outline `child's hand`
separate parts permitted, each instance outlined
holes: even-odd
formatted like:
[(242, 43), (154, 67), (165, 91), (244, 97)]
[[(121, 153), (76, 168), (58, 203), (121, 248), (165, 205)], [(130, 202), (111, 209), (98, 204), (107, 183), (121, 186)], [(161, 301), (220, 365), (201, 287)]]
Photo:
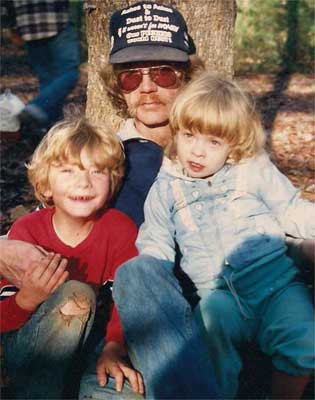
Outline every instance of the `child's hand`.
[(119, 344), (114, 342), (110, 342), (105, 345), (102, 353), (99, 358), (96, 366), (98, 381), (100, 386), (105, 386), (107, 382), (107, 376), (108, 374), (115, 378), (115, 383), (116, 389), (119, 393), (122, 390), (124, 378), (126, 378), (129, 382), (131, 387), (134, 392), (143, 395), (144, 393), (144, 387), (143, 380), (141, 374), (126, 363), (123, 358), (126, 354), (125, 349)]
[(64, 271), (67, 265), (67, 260), (63, 258), (58, 254), (49, 253), (46, 257), (34, 263), (32, 267), (29, 270), (25, 271), (22, 281), (20, 290), (16, 296), (16, 303), (23, 309), (31, 311), (35, 310), (40, 304), (46, 300), (65, 282), (68, 277), (68, 271)]

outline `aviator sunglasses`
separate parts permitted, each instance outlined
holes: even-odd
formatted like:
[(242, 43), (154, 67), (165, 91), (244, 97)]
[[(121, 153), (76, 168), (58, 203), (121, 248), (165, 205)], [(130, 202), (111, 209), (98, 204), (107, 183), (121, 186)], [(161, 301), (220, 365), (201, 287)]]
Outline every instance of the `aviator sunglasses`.
[(140, 85), (142, 81), (144, 75), (149, 75), (151, 80), (160, 87), (165, 88), (175, 88), (179, 86), (184, 76), (184, 72), (175, 69), (170, 66), (163, 66), (156, 66), (145, 68), (139, 68), (122, 70), (117, 73), (117, 82), (120, 89), (125, 92), (130, 92), (136, 90)]

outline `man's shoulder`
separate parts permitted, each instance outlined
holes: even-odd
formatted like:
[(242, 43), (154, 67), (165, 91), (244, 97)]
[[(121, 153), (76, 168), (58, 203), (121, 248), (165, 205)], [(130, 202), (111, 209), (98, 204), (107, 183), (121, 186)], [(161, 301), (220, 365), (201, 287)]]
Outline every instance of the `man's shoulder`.
[(163, 155), (163, 149), (155, 143), (151, 141), (143, 139), (131, 139), (124, 142), (124, 145), (126, 157), (126, 167), (123, 191), (125, 191), (126, 182), (128, 187), (128, 182), (132, 182), (131, 189), (137, 188), (135, 189), (142, 192), (147, 192), (148, 189), (157, 175), (162, 163)]

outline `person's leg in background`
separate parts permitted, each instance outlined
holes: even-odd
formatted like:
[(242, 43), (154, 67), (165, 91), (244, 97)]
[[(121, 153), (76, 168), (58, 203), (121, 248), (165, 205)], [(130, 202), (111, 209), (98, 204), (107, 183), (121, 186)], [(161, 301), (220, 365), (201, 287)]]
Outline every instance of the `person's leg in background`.
[(39, 83), (39, 92), (38, 96), (28, 103), (20, 113), (18, 116), (21, 122), (23, 129), (26, 131), (27, 135), (33, 134), (33, 130), (44, 128), (49, 124), (49, 116), (46, 110), (43, 106), (45, 103), (45, 99), (41, 98), (41, 102), (37, 101), (37, 99), (45, 88), (52, 81), (53, 77), (50, 70), (51, 56), (48, 46), (50, 38), (30, 41), (25, 43), (27, 51), (28, 62), (36, 76)]
[(83, 283), (75, 281), (68, 281), (63, 285), (44, 303), (38, 309), (27, 323), (19, 330), (5, 334), (2, 339), (4, 347), (4, 363), (9, 379), (10, 390), (16, 399), (62, 399), (63, 395), (66, 377), (73, 361), (89, 334), (93, 322), (95, 310), (95, 295), (91, 287)]
[(44, 125), (50, 125), (63, 118), (63, 105), (66, 98), (78, 81), (79, 76), (80, 54), (80, 45), (77, 32), (70, 24), (57, 35), (51, 38), (31, 42), (27, 43), (28, 57), (32, 68), (38, 77), (40, 85), (40, 92), (38, 96), (26, 106), (25, 111), (29, 113), (36, 118)]
[(156, 259), (146, 255), (137, 257), (121, 266), (116, 274), (113, 290), (113, 296), (119, 312), (130, 357), (134, 367), (142, 373), (145, 385), (145, 394), (148, 399), (195, 399), (202, 398), (211, 399), (220, 398), (217, 394), (212, 365), (208, 356), (207, 348), (204, 344), (199, 330), (194, 320), (190, 305), (185, 299), (173, 272), (173, 263)]

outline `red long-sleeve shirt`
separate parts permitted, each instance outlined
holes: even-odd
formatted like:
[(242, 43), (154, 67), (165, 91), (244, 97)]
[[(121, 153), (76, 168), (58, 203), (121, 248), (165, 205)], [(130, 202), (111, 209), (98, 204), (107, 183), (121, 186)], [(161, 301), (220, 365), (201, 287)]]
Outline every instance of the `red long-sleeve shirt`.
[[(16, 239), (39, 245), (45, 249), (60, 254), (68, 259), (69, 278), (90, 284), (96, 291), (102, 285), (114, 280), (115, 272), (120, 265), (138, 254), (134, 244), (137, 234), (137, 229), (134, 223), (124, 214), (114, 209), (107, 210), (95, 223), (92, 230), (86, 239), (75, 247), (71, 247), (60, 241), (53, 228), (52, 221), (54, 210), (50, 208), (34, 212), (21, 218), (14, 223), (9, 233), (9, 239)], [(0, 284), (1, 295), (4, 300), (0, 302), (1, 320), (1, 331), (5, 332), (18, 329), (30, 318), (33, 313), (22, 309), (15, 303), (15, 294), (8, 296), (10, 290), (14, 290), (14, 286), (3, 279)], [(106, 341), (123, 342), (123, 336), (118, 313), (114, 306), (107, 328)]]

